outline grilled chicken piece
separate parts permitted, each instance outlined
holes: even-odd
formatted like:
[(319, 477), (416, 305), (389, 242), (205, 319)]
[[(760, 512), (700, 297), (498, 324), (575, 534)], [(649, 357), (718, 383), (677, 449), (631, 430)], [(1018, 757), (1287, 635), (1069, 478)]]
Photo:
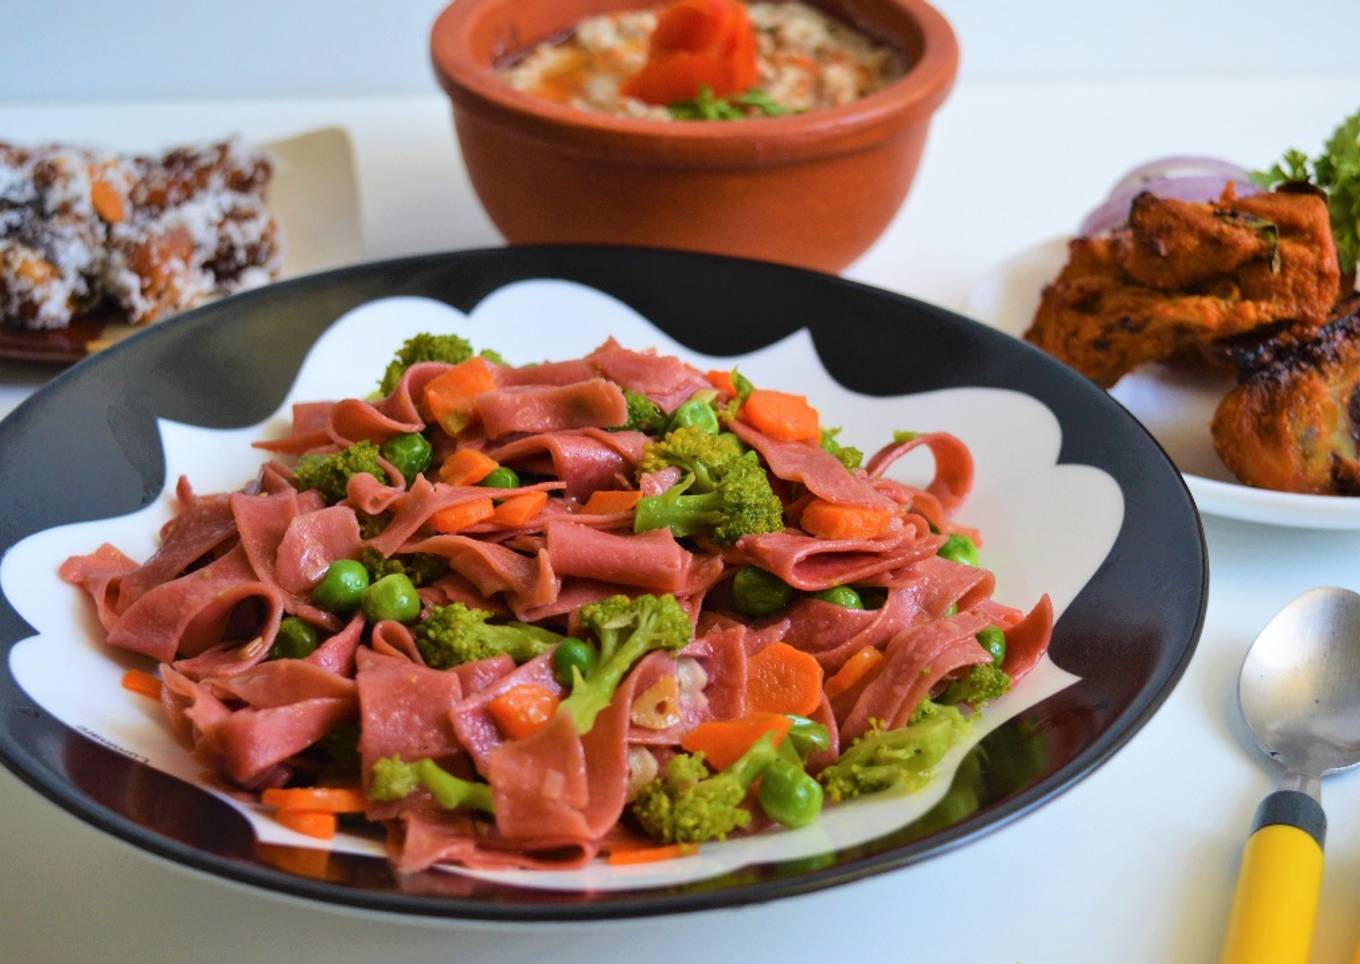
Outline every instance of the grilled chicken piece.
[(1217, 204), (1196, 204), (1141, 194), (1132, 203), (1129, 226), (1107, 235), (1071, 241), (1068, 263), (1054, 283), (1047, 287), (1027, 339), (1107, 388), (1140, 364), (1202, 354), (1214, 342), (1287, 321), (1311, 333), (1324, 324), (1340, 289), (1339, 272), (1325, 199), (1315, 193), (1277, 193), (1237, 199), (1228, 191)]
[(1221, 401), (1212, 424), (1213, 443), (1222, 461), (1241, 481), (1252, 486), (1294, 492), (1330, 495), (1360, 495), (1360, 295), (1352, 295), (1339, 304), (1331, 320), (1310, 339), (1302, 341), (1287, 332), (1273, 345), (1260, 346), (1238, 386)]

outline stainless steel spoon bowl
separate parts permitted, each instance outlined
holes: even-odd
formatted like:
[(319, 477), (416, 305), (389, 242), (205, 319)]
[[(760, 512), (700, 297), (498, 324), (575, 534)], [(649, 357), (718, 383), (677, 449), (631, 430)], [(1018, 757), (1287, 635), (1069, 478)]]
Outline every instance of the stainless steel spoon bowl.
[(1278, 788), (1262, 801), (1244, 854), (1222, 961), (1226, 964), (1306, 964), (1321, 883), (1326, 822), (1320, 799), (1321, 775), (1360, 764), (1360, 594), (1340, 588), (1317, 588), (1300, 596), (1275, 615), (1260, 633), (1246, 655), (1239, 678), (1239, 707), (1253, 736), (1262, 749), (1285, 768)]
[(1360, 764), (1360, 594), (1342, 588), (1328, 587), (1309, 590), (1282, 609), (1264, 627), (1248, 651), (1241, 670), (1238, 695), (1242, 715), (1260, 747), (1286, 769), (1285, 780), (1317, 799), (1321, 775)]

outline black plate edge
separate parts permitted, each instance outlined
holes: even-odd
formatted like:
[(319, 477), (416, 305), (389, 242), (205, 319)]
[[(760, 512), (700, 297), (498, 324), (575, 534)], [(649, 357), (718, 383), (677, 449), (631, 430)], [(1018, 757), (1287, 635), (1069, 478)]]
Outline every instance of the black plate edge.
[[(859, 860), (847, 866), (810, 871), (796, 878), (747, 884), (736, 890), (629, 898), (598, 908), (582, 905), (506, 908), (480, 901), (364, 893), (209, 854), (154, 833), (85, 797), (30, 757), (27, 764), (0, 741), (0, 761), (23, 782), (84, 822), (152, 854), (199, 871), (247, 885), (274, 890), (334, 910), (333, 904), (410, 917), (497, 922), (599, 921), (717, 910), (806, 894), (900, 868), (945, 853), (1010, 824), (1071, 787), (1103, 765), (1136, 735), (1172, 693), (1197, 649), (1208, 603), (1209, 565), (1203, 525), (1188, 488), (1163, 448), (1123, 405), (1105, 396), (1154, 447), (1174, 475), (1196, 525), (1201, 571), (1198, 610), (1189, 639), (1178, 663), (1134, 715), (1106, 729), (1093, 745), (1033, 787), (988, 810), (980, 827), (974, 817), (928, 837), (930, 845), (912, 853), (888, 852)], [(193, 322), (201, 313), (224, 304), (243, 305), (256, 296), (270, 297), (281, 289), (303, 288), (360, 268), (373, 271), (436, 264), (452, 255), (493, 256), (510, 252), (522, 255), (637, 251), (722, 264), (739, 263), (803, 275), (855, 291), (898, 300), (918, 310), (943, 313), (1001, 337), (1009, 337), (977, 321), (911, 297), (862, 283), (799, 268), (704, 253), (607, 245), (537, 245), (424, 254), (337, 268), (272, 284), (182, 314), (143, 331), (59, 374), (50, 384), (61, 384), (102, 359), (130, 350), (155, 331)], [(1019, 348), (1040, 357), (1053, 368), (1056, 377), (1087, 381), (1032, 346), (1011, 338)], [(0, 425), (22, 422), (31, 401), (27, 398)], [(5, 662), (6, 681), (27, 698)], [(546, 273), (537, 276), (587, 284), (569, 276)], [(477, 297), (475, 304), (500, 287), (494, 285)], [(627, 304), (626, 296), (605, 292)]]

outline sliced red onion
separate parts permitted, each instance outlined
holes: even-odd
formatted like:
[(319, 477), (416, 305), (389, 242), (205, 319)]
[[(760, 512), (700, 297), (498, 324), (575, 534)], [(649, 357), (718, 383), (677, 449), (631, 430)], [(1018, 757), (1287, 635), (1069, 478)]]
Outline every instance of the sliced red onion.
[(1145, 190), (1159, 197), (1190, 202), (1207, 202), (1217, 200), (1231, 181), (1238, 196), (1250, 196), (1260, 193), (1260, 189), (1248, 180), (1222, 176), (1163, 178), (1126, 187), (1116, 192), (1086, 217), (1080, 225), (1079, 232), (1082, 236), (1091, 236), (1119, 227), (1127, 221), (1133, 199)]
[(1218, 158), (1195, 156), (1169, 156), (1149, 161), (1127, 172), (1110, 190), (1110, 195), (1118, 194), (1126, 189), (1170, 178), (1213, 176), (1230, 179), (1242, 185), (1249, 182), (1249, 172), (1237, 164)]

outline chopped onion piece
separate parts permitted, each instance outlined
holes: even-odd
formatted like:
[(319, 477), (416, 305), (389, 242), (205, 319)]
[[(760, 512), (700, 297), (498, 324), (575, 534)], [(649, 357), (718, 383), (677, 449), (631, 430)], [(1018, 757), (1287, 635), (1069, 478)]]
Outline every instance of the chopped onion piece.
[(642, 788), (659, 774), (659, 766), (655, 757), (645, 746), (634, 745), (629, 747), (627, 755), (628, 775), (626, 798), (630, 803)]
[(630, 719), (637, 726), (654, 730), (661, 730), (678, 724), (681, 720), (679, 695), (680, 691), (676, 676), (672, 674), (667, 674), (660, 677), (642, 693), (635, 697), (631, 709)]
[(1127, 188), (1111, 196), (1084, 219), (1079, 229), (1080, 236), (1091, 236), (1120, 227), (1127, 221), (1133, 199), (1145, 191), (1160, 197), (1192, 202), (1208, 202), (1217, 200), (1230, 182), (1239, 196), (1249, 196), (1261, 193), (1260, 189), (1248, 181), (1241, 182), (1236, 179), (1217, 176), (1167, 178)]
[(1243, 185), (1249, 183), (1250, 174), (1246, 169), (1234, 163), (1219, 158), (1195, 156), (1171, 156), (1151, 160), (1127, 172), (1110, 190), (1109, 195), (1113, 196), (1131, 188), (1142, 187), (1154, 182), (1183, 177), (1217, 177)]

